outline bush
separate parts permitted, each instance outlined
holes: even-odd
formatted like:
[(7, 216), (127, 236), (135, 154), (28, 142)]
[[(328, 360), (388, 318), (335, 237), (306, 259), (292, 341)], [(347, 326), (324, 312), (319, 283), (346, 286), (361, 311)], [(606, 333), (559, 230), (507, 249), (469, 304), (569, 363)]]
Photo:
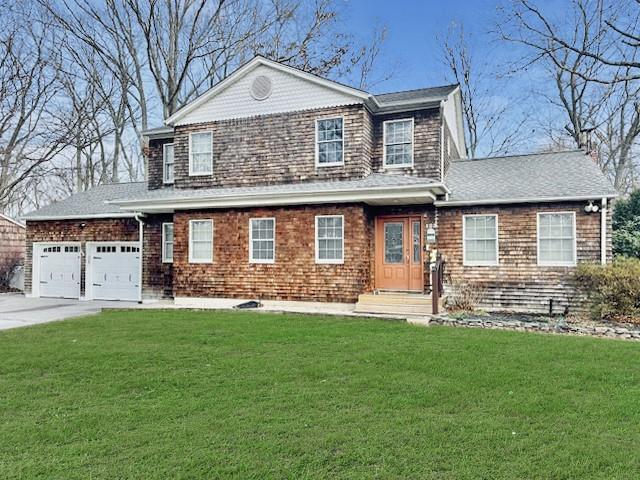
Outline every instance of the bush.
[(613, 228), (613, 251), (616, 256), (640, 257), (640, 190), (636, 190), (626, 199), (619, 199), (614, 205), (612, 220)]
[(11, 281), (15, 272), (18, 267), (22, 265), (22, 260), (19, 255), (16, 254), (11, 256), (7, 257), (0, 262), (0, 292), (11, 291)]
[(445, 300), (445, 305), (448, 311), (460, 311), (469, 312), (474, 311), (483, 298), (485, 293), (484, 288), (480, 285), (455, 279), (451, 284)]
[(640, 324), (640, 259), (634, 258), (619, 258), (610, 264), (604, 265), (585, 263), (579, 265), (576, 272), (577, 285), (586, 293), (593, 314), (596, 318), (617, 321), (626, 321)]

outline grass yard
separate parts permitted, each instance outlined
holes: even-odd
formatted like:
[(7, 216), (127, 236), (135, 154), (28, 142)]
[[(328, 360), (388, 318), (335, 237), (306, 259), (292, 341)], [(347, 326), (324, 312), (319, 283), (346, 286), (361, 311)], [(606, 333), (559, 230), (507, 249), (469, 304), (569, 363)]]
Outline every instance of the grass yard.
[(640, 477), (640, 344), (620, 341), (444, 327), (420, 328), (397, 322), (272, 314), (169, 311), (113, 311), (96, 316), (0, 333), (0, 478), (92, 479), (295, 478), (435, 478), (440, 479), (495, 478), (611, 479)]

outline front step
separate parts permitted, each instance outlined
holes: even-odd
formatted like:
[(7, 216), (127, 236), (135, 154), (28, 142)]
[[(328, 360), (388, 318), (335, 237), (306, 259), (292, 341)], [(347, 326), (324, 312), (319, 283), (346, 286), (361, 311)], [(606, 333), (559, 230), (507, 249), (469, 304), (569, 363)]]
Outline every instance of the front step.
[(361, 294), (355, 307), (355, 312), (362, 313), (394, 314), (407, 315), (432, 315), (432, 302), (431, 295), (395, 293), (381, 293), (379, 294)]

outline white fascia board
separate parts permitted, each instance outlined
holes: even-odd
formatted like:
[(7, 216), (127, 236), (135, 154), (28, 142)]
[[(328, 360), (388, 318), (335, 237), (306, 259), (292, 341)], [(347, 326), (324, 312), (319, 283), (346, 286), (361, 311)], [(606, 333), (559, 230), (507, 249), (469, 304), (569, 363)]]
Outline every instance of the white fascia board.
[(14, 224), (19, 227), (23, 228), (27, 227), (22, 223), (17, 220), (10, 217), (1, 213), (0, 214), (0, 218), (2, 218)]
[(44, 221), (67, 220), (79, 220), (84, 219), (88, 220), (93, 219), (125, 218), (134, 218), (136, 214), (127, 212), (118, 212), (120, 213), (99, 214), (95, 214), (91, 215), (87, 214), (81, 215), (62, 215), (40, 216), (27, 217), (23, 219), (28, 222), (33, 221)]
[(438, 207), (448, 207), (463, 206), (486, 205), (513, 204), (520, 203), (539, 203), (554, 202), (577, 201), (582, 201), (597, 200), (603, 198), (614, 198), (618, 196), (617, 194), (611, 194), (605, 195), (598, 194), (590, 196), (541, 197), (502, 199), (470, 200), (452, 201), (436, 201), (435, 204)]
[(431, 190), (438, 189), (444, 192), (446, 188), (441, 184), (425, 184), (425, 185), (385, 187), (367, 190), (321, 191), (292, 194), (288, 193), (241, 195), (235, 195), (204, 198), (180, 198), (156, 200), (142, 200), (118, 201), (117, 204), (124, 210), (152, 212), (179, 209), (196, 209), (288, 205), (310, 204), (317, 203), (337, 203), (379, 201), (390, 201), (390, 204), (403, 202), (403, 200), (435, 202), (436, 194)]
[(258, 55), (242, 66), (197, 98), (181, 108), (164, 121), (170, 126), (191, 112), (216, 95), (220, 93), (260, 65), (264, 65), (290, 74), (308, 81), (355, 97), (359, 99), (366, 100), (370, 98), (370, 94), (354, 88), (346, 86), (280, 63), (272, 61)]

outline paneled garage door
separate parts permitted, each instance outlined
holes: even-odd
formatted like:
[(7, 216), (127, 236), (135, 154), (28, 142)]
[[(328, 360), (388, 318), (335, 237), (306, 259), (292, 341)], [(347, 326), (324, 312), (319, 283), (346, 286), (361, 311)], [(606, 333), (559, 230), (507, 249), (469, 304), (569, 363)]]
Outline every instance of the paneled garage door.
[(34, 244), (34, 283), (37, 282), (37, 291), (39, 296), (44, 297), (75, 298), (80, 298), (81, 275), (80, 270), (80, 244)]
[(120, 300), (137, 301), (139, 297), (140, 255), (138, 242), (111, 242), (107, 243), (87, 243), (88, 254), (87, 271), (87, 294), (89, 298), (107, 300)]

